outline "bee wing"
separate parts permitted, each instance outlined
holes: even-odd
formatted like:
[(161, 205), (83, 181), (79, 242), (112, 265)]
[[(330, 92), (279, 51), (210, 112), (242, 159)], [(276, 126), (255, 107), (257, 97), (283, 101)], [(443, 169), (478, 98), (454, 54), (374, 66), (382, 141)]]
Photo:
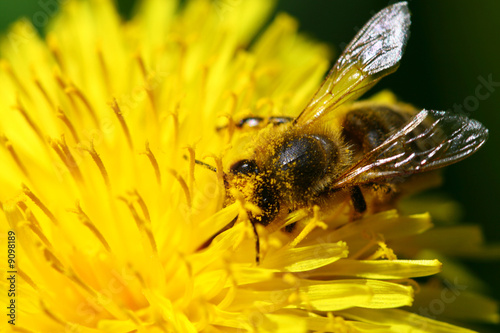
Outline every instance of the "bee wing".
[(395, 71), (402, 56), (409, 35), (410, 15), (406, 2), (400, 2), (385, 8), (372, 17), (357, 34), (341, 55), (312, 99), (302, 112), (293, 122), (297, 125), (305, 125), (311, 123), (327, 113), (332, 111), (340, 105), (350, 100), (356, 99), (378, 82), (381, 78)]
[(445, 111), (424, 110), (416, 115), (403, 127), (389, 137), (380, 145), (371, 151), (334, 181), (334, 188), (340, 188), (350, 184), (360, 185), (384, 179), (406, 176), (443, 167), (461, 160), (469, 156), (482, 146), (488, 137), (488, 130), (479, 122), (461, 115)]

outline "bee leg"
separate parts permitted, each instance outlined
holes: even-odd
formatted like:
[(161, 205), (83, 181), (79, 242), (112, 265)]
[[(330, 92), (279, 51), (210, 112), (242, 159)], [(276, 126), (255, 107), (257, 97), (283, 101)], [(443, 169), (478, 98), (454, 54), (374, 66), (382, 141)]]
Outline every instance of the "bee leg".
[[(241, 130), (242, 128), (257, 129), (261, 128), (263, 123), (265, 119), (261, 117), (248, 117), (241, 119), (233, 125), (238, 129)], [(224, 129), (228, 128), (228, 124), (223, 126), (215, 128), (217, 132), (219, 132)]]
[(258, 233), (256, 227), (255, 222), (251, 222), (252, 226), (256, 239), (255, 248), (256, 246), (256, 261), (257, 267), (260, 263), (260, 241)]
[(211, 237), (196, 250), (199, 251), (209, 246), (212, 242), (216, 236), (229, 229), (233, 227), (238, 218), (238, 216), (236, 216), (232, 221), (216, 233)]
[(268, 118), (268, 123), (273, 125), (274, 126), (278, 126), (292, 121), (293, 119), (292, 117), (288, 117), (284, 116), (280, 117), (273, 116)]
[(295, 222), (290, 224), (285, 227), (285, 231), (289, 233), (292, 233), (295, 228), (295, 227), (297, 223), (298, 222)]
[[(236, 222), (238, 218), (238, 216), (236, 216), (232, 221), (216, 233), (197, 249), (197, 251), (199, 251), (209, 246), (212, 242), (216, 236), (229, 229), (233, 227)], [(260, 222), (254, 221), (256, 220), (251, 220), (251, 223), (256, 240), (255, 246), (256, 252), (256, 264), (259, 265), (260, 263), (260, 241), (258, 233), (255, 224)]]
[(274, 220), (278, 214), (280, 206), (279, 199), (276, 195), (277, 191), (274, 185), (269, 182), (261, 182), (256, 188), (257, 197), (255, 202), (256, 206), (262, 210), (262, 214), (259, 216), (253, 216), (250, 213), (250, 218), (256, 238), (256, 262), (258, 266), (260, 262), (260, 242), (256, 227), (256, 223), (266, 226)]
[[(273, 116), (266, 118), (254, 116), (255, 117), (248, 117), (241, 119), (234, 124), (235, 128), (238, 130), (246, 129), (255, 130), (261, 129), (269, 124), (276, 126), (282, 125), (292, 121), (293, 119), (292, 117), (282, 116), (283, 117)], [(215, 128), (218, 133), (222, 130), (227, 128), (229, 126), (226, 125)]]
[(362, 193), (359, 187), (360, 186), (354, 186), (350, 188), (350, 192), (351, 198), (355, 212), (360, 214), (366, 211), (367, 207), (366, 202)]

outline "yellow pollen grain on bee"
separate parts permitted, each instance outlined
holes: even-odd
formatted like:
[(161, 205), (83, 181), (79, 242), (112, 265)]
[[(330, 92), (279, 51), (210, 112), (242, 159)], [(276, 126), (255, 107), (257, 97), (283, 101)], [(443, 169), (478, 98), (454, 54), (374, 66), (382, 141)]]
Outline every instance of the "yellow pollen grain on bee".
[(235, 189), (231, 190), (233, 196), (238, 204), (239, 212), (238, 217), (238, 221), (239, 221), (245, 224), (245, 232), (241, 234), (236, 243), (239, 244), (242, 242), (245, 237), (254, 237), (254, 228), (250, 219), (249, 214), (259, 217), (262, 212), (260, 208), (252, 203), (245, 200), (245, 196), (239, 191)]
[(256, 216), (256, 218), (261, 219), (262, 211), (262, 209), (256, 205), (248, 201), (247, 200), (244, 204), (244, 208), (249, 212)]

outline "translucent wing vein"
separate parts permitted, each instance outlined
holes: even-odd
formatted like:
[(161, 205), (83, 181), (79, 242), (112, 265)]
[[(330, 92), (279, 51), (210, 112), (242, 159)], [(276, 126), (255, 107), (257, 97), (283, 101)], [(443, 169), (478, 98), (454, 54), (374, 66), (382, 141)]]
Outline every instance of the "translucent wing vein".
[(367, 154), (339, 177), (335, 184), (334, 188), (342, 187), (348, 184), (360, 184), (372, 182), (385, 178), (406, 176), (420, 172), (427, 171), (443, 167), (463, 159), (472, 154), (483, 145), (488, 136), (488, 130), (479, 122), (461, 115), (445, 111), (436, 111), (424, 109), (412, 118), (404, 127), (393, 134), (379, 146)]
[(378, 82), (383, 77), (395, 71), (403, 54), (406, 43), (409, 36), (410, 16), (406, 2), (400, 2), (385, 8), (370, 19), (349, 44), (329, 73), (322, 85), (302, 113), (295, 119), (294, 124), (299, 125), (307, 125), (324, 115), (334, 110), (340, 105), (350, 100), (356, 99)]

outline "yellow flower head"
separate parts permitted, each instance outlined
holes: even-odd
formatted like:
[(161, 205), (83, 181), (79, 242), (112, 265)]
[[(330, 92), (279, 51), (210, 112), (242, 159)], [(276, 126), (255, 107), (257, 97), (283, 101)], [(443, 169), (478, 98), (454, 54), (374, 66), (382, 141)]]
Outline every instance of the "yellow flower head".
[[(439, 260), (424, 260), (421, 249), (429, 246), (440, 234), (430, 232), (427, 238), (418, 236), (431, 227), (429, 214), (402, 216), (395, 210), (383, 210), (353, 221), (345, 204), (325, 218), (318, 209), (294, 211), (286, 217), (285, 225), (304, 219), (308, 222), (290, 233), (257, 225), (262, 262), (256, 265), (255, 238), (248, 214), (259, 215), (259, 208), (247, 201), (244, 190), (227, 193), (224, 172), (254, 135), (234, 130), (234, 119), (250, 115), (296, 115), (313, 95), (330, 63), (328, 48), (297, 33), (297, 23), (287, 15), (279, 15), (259, 37), (255, 37), (272, 6), (268, 0), (236, 1), (189, 0), (181, 9), (176, 1), (143, 0), (132, 20), (123, 23), (111, 0), (67, 1), (50, 24), (45, 40), (38, 37), (28, 21), (18, 21), (3, 39), (0, 51), (0, 210), (0, 233), (2, 241), (1, 301), (9, 307), (0, 324), (12, 332), (382, 332), (456, 332), (462, 329), (433, 319), (429, 315), (400, 308), (412, 305), (417, 290), (428, 305), (444, 288), (437, 280), (420, 288), (413, 278), (437, 274), (441, 268)], [(447, 317), (498, 322), (496, 304), (475, 294), (461, 292), (474, 310), (466, 311), (458, 300), (448, 307)], [(459, 247), (438, 240), (437, 250), (480, 252), (477, 241)], [(447, 231), (458, 242), (470, 239), (471, 229)], [(391, 94), (381, 94), (377, 99), (395, 103)], [(399, 260), (398, 255), (416, 260)]]

